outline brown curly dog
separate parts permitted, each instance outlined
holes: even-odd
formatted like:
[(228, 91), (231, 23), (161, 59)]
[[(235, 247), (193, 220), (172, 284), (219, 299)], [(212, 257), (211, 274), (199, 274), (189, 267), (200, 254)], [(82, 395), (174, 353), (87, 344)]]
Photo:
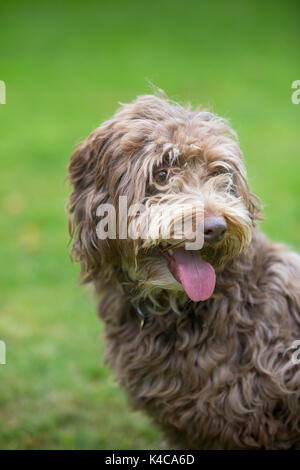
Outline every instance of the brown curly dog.
[[(83, 282), (92, 282), (100, 299), (99, 313), (106, 326), (106, 358), (135, 408), (144, 410), (164, 432), (170, 446), (185, 449), (278, 449), (297, 448), (300, 442), (300, 405), (299, 401), (300, 365), (295, 349), (295, 341), (300, 339), (300, 256), (281, 245), (273, 244), (255, 228), (261, 209), (259, 201), (249, 190), (241, 152), (235, 134), (224, 119), (202, 109), (192, 110), (157, 96), (145, 95), (130, 104), (122, 105), (113, 117), (98, 128), (78, 147), (71, 159), (69, 175), (73, 190), (67, 206), (73, 243), (72, 256), (82, 267)], [(177, 222), (187, 219), (191, 222), (188, 231)]]

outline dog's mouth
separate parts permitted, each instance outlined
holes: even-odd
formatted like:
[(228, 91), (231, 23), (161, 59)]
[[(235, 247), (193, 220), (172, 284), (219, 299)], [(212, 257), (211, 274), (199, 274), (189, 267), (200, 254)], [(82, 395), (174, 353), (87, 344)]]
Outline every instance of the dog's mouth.
[(159, 250), (167, 260), (168, 264), (168, 268), (176, 280), (181, 283), (185, 291), (191, 300), (195, 302), (204, 301), (211, 297), (215, 289), (216, 277), (215, 270), (211, 264), (203, 260), (199, 252), (192, 250), (185, 250), (184, 247), (173, 248), (170, 246)]

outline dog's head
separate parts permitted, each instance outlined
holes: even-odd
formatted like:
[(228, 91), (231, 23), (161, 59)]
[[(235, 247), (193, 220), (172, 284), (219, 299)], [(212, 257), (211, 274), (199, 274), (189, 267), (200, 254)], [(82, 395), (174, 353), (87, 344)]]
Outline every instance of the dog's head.
[(250, 244), (253, 225), (259, 216), (260, 207), (257, 198), (249, 191), (241, 152), (235, 135), (226, 121), (207, 111), (185, 108), (161, 98), (146, 95), (139, 98), (131, 104), (122, 105), (113, 118), (100, 126), (80, 145), (73, 155), (69, 168), (70, 181), (74, 189), (68, 204), (74, 257), (81, 263), (86, 281), (96, 281), (104, 278), (108, 281), (118, 280), (119, 284), (133, 283), (135, 297), (151, 297), (159, 309), (158, 298), (168, 295), (171, 300), (178, 296), (187, 299), (183, 292), (194, 301), (206, 300), (213, 294), (216, 275), (228, 262), (240, 254)]

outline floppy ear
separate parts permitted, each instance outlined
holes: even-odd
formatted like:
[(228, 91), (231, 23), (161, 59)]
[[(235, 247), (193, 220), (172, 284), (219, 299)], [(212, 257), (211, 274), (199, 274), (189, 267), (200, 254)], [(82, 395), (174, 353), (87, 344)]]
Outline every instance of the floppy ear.
[(250, 208), (249, 209), (253, 225), (254, 227), (256, 224), (256, 222), (263, 219), (263, 213), (262, 215), (263, 206), (261, 202), (259, 197), (254, 194), (250, 192), (248, 197), (249, 199), (249, 204)]
[(262, 219), (263, 217), (262, 213), (263, 207), (259, 197), (252, 193), (249, 188), (247, 179), (248, 181), (246, 170), (243, 162), (240, 158), (236, 167), (238, 171), (236, 171), (234, 176), (237, 187), (240, 191), (240, 193), (244, 200), (246, 204), (252, 223), (253, 227), (255, 227), (257, 221)]
[(83, 282), (88, 282), (99, 276), (101, 269), (104, 276), (103, 264), (107, 250), (107, 245), (106, 240), (99, 240), (96, 231), (97, 219), (96, 215), (97, 207), (102, 203), (109, 202), (109, 195), (106, 182), (107, 176), (108, 160), (110, 156), (109, 144), (113, 134), (113, 121), (108, 121), (99, 128), (92, 132), (90, 136), (78, 146), (72, 156), (68, 170), (70, 183), (73, 187), (73, 191), (70, 196), (66, 208), (69, 221), (69, 230), (73, 243), (71, 251), (71, 259), (81, 264), (82, 268)]

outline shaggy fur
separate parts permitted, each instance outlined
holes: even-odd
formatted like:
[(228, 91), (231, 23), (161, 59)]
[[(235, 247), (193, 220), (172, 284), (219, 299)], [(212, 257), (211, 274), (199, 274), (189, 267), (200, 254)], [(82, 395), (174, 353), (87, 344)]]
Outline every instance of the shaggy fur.
[[(297, 447), (300, 442), (300, 409), (299, 400), (300, 366), (291, 362), (293, 340), (300, 339), (300, 257), (285, 247), (270, 242), (255, 226), (261, 210), (258, 199), (249, 191), (242, 155), (235, 135), (225, 120), (200, 109), (193, 111), (155, 96), (142, 96), (131, 104), (122, 105), (113, 118), (100, 126), (78, 147), (71, 159), (69, 175), (73, 190), (68, 205), (71, 234), (73, 240), (72, 257), (82, 265), (83, 282), (92, 282), (100, 299), (99, 314), (106, 326), (106, 358), (135, 408), (145, 410), (164, 432), (171, 446), (189, 449), (285, 449)], [(103, 203), (118, 205), (119, 195), (128, 197), (128, 205), (143, 202), (148, 208), (173, 206), (173, 221), (185, 200), (197, 205), (200, 198), (204, 206), (204, 218), (212, 214), (219, 214), (226, 220), (228, 229), (223, 241), (213, 246), (206, 243), (200, 252), (202, 257), (213, 265), (217, 278), (214, 294), (204, 302), (192, 302), (170, 272), (162, 250), (166, 243), (175, 246), (175, 240), (153, 239), (150, 226), (148, 239), (98, 239), (96, 232), (98, 206)], [(163, 168), (169, 174), (166, 182), (159, 181), (156, 174)], [(132, 218), (136, 231), (143, 223), (143, 219), (138, 216)], [(142, 329), (140, 313), (146, 316)], [(163, 222), (159, 217), (152, 226)], [(173, 223), (167, 215), (167, 224)]]

